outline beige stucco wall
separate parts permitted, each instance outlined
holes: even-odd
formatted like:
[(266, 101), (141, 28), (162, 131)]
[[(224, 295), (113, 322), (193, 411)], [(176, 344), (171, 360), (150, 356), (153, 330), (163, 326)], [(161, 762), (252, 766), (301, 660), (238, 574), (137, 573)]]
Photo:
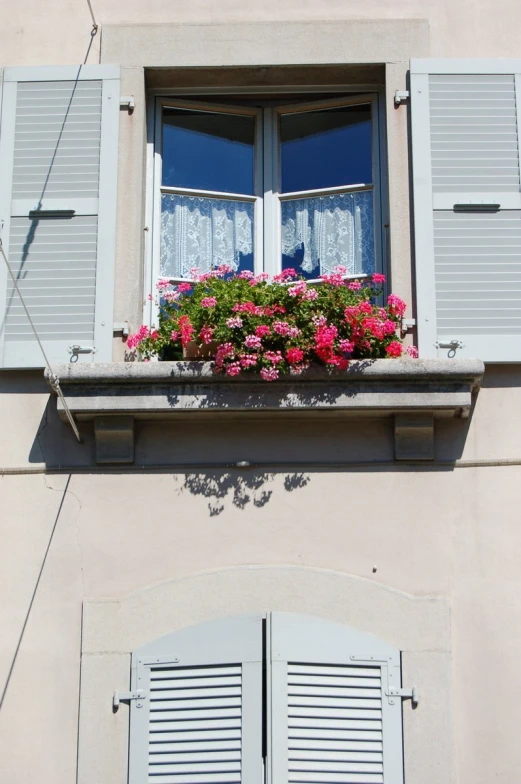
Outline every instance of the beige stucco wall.
[[(114, 472), (94, 467), (89, 425), (81, 425), (85, 443), (77, 445), (69, 428), (58, 420), (40, 377), (5, 373), (0, 378), (0, 428), (7, 436), (0, 445), (1, 468), (34, 470), (67, 464), (88, 470), (42, 475), (4, 475), (0, 497), (3, 540), (0, 586), (2, 686), (17, 653), (0, 717), (0, 780), (9, 781), (74, 782), (79, 748), (80, 782), (125, 782), (128, 707), (112, 714), (111, 691), (128, 686), (130, 650), (172, 629), (221, 615), (272, 609), (305, 612), (347, 623), (384, 638), (404, 650), (404, 683), (418, 686), (423, 698), (416, 712), (404, 703), (407, 781), (412, 783), (514, 781), (521, 759), (513, 730), (521, 720), (517, 689), (521, 612), (519, 561), (521, 549), (517, 492), (521, 466), (397, 468), (392, 462), (392, 430), (388, 421), (332, 423), (250, 423), (194, 425), (138, 424), (136, 468)], [(463, 461), (519, 459), (519, 374), (490, 367), (471, 421), (437, 422), (437, 459), (451, 459), (464, 442)], [(179, 471), (175, 463), (234, 462), (243, 459), (296, 461), (295, 471), (226, 469)], [(313, 463), (334, 460), (389, 460), (385, 467), (320, 471)], [(25, 630), (24, 622), (55, 520), (57, 524)], [(26, 754), (27, 725), (34, 729), (33, 755)], [(172, 467), (148, 471), (145, 465), (159, 463)]]
[[(427, 19), (431, 31), (432, 55), (442, 57), (516, 57), (519, 53), (518, 33), (520, 10), (516, 0), (503, 0), (499, 3), (492, 0), (385, 0), (325, 0), (319, 3), (312, 0), (229, 0), (225, 3), (197, 0), (187, 3), (177, 0), (150, 0), (146, 4), (133, 0), (123, 3), (118, 0), (98, 0), (92, 4), (98, 24), (142, 24), (222, 25), (248, 22), (278, 23), (287, 21), (310, 22), (337, 20)], [(91, 20), (86, 0), (55, 0), (44, 4), (37, 0), (23, 0), (8, 7), (0, 33), (0, 50), (3, 63), (12, 65), (76, 63), (85, 57), (90, 41)], [(89, 50), (89, 62), (97, 62), (101, 39), (98, 35)]]
[[(405, 685), (417, 685), (424, 699), (416, 712), (404, 705), (407, 784), (509, 784), (519, 777), (521, 749), (516, 736), (521, 719), (518, 661), (521, 649), (520, 533), (517, 484), (521, 479), (521, 369), (490, 366), (471, 419), (437, 422), (436, 460), (463, 461), (452, 467), (394, 465), (391, 421), (222, 423), (137, 425), (136, 467), (113, 472), (95, 467), (91, 425), (82, 425), (82, 445), (58, 417), (40, 372), (0, 373), (0, 519), (2, 543), (0, 590), (0, 780), (25, 784), (74, 784), (121, 784), (125, 781), (128, 707), (112, 714), (111, 691), (128, 686), (129, 652), (135, 647), (171, 629), (219, 615), (276, 609), (314, 613), (370, 631), (403, 649)], [(122, 93), (135, 95), (135, 113), (121, 112), (115, 321), (140, 321), (143, 291), (145, 126), (144, 65), (275, 64), (384, 63), (389, 170), (391, 271), (394, 288), (412, 303), (407, 107), (394, 108), (393, 91), (404, 88), (410, 56), (518, 56), (521, 7), (511, 0), (408, 2), (328, 0), (320, 2), (230, 0), (226, 3), (92, 0), (101, 29), (91, 42), (88, 5), (80, 0), (11, 3), (3, 2), (0, 48), (1, 65), (122, 61)], [(385, 461), (384, 466), (319, 470), (320, 462)], [(244, 472), (221, 467), (242, 460), (267, 464)], [(275, 461), (299, 464), (285, 472), (269, 467)], [(210, 461), (222, 465), (202, 472), (196, 465)], [(115, 339), (115, 359), (123, 359), (124, 346)], [(195, 464), (190, 473), (175, 467), (182, 462)]]

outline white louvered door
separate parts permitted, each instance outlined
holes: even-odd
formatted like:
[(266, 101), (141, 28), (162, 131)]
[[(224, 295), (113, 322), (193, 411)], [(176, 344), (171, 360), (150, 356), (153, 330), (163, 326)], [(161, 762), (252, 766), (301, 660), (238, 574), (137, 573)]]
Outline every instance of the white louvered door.
[(241, 784), (262, 784), (262, 692), (263, 624), (261, 616), (249, 616), (221, 620), (191, 627), (163, 638), (133, 654), (133, 688), (143, 689), (146, 695), (142, 703), (133, 702), (131, 711), (130, 784)]
[(414, 196), (419, 343), (422, 356), (471, 356), (494, 362), (521, 361), (521, 191), (519, 147), (521, 106), (520, 80), (521, 62), (417, 60), (411, 62), (411, 93)]
[[(0, 161), (3, 177), (0, 187), (0, 210), (2, 241), (20, 290), (51, 362), (86, 361), (111, 361), (113, 281), (119, 101), (119, 69), (108, 66), (86, 66), (82, 68), (7, 69), (5, 73), (0, 144)], [(42, 367), (43, 360), (21, 302), (2, 262), (0, 273), (0, 294), (2, 317), (0, 332), (0, 363), (5, 367)], [(71, 351), (72, 346), (81, 346), (81, 351)]]
[(400, 700), (390, 700), (385, 693), (387, 684), (400, 686), (400, 659), (397, 651), (368, 635), (355, 632), (347, 627), (313, 618), (283, 613), (271, 613), (271, 718), (269, 732), (271, 760), (271, 784), (403, 784), (403, 777)]

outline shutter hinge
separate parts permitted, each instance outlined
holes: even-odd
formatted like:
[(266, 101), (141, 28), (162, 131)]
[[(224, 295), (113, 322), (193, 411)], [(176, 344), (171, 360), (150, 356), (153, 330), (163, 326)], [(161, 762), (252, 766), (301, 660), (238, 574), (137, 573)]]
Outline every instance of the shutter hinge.
[(133, 113), (135, 106), (135, 101), (134, 96), (120, 96), (120, 108), (127, 108), (129, 115)]
[(113, 333), (121, 333), (123, 337), (128, 337), (130, 330), (128, 321), (122, 322), (113, 322)]
[(387, 697), (388, 696), (390, 704), (394, 704), (394, 697), (405, 699), (411, 699), (413, 707), (416, 707), (419, 702), (419, 695), (417, 691), (416, 687), (409, 689), (400, 688), (400, 687), (389, 686), (386, 692)]
[(139, 708), (143, 706), (143, 702), (146, 698), (146, 693), (142, 690), (138, 689), (138, 690), (127, 692), (123, 692), (115, 691), (113, 695), (113, 709), (117, 711), (121, 702), (136, 700), (136, 707)]
[(394, 101), (396, 106), (399, 106), (404, 102), (408, 100), (410, 96), (410, 92), (406, 90), (399, 90), (395, 91)]

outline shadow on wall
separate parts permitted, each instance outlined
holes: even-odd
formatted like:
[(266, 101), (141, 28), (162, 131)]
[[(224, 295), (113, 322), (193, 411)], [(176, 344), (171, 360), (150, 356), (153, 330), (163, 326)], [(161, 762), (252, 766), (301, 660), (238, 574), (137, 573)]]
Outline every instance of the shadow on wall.
[[(179, 489), (178, 493), (188, 492), (208, 498), (208, 508), (211, 518), (220, 515), (225, 509), (225, 501), (229, 496), (233, 505), (239, 509), (244, 509), (251, 504), (259, 509), (264, 506), (271, 500), (272, 490), (267, 489), (267, 485), (275, 480), (276, 474), (272, 472), (262, 472), (254, 471), (241, 473), (233, 472), (213, 471), (215, 472), (193, 473), (186, 474), (183, 486)], [(306, 487), (310, 480), (310, 476), (303, 473), (290, 473), (284, 477), (284, 488), (288, 493)]]

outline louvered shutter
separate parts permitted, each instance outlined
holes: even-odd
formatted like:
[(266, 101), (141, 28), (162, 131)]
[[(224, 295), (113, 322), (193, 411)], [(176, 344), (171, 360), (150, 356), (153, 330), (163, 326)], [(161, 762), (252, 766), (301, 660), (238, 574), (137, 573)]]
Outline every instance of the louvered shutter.
[(169, 635), (134, 653), (132, 659), (132, 688), (144, 690), (144, 700), (132, 701), (131, 712), (129, 771), (129, 784), (218, 784), (222, 782), (229, 784), (261, 784), (263, 772), (262, 749), (262, 694), (263, 620), (260, 615), (230, 618), (199, 625)]
[(422, 356), (470, 356), (493, 362), (521, 361), (521, 198), (519, 149), (521, 105), (521, 60), (412, 60), (411, 65), (411, 96), (415, 234), (419, 345)]
[(398, 651), (377, 639), (344, 626), (314, 618), (283, 613), (272, 613), (270, 636), (271, 658), (271, 699), (270, 722), (272, 784), (403, 784), (401, 700), (389, 698), (386, 693), (389, 685), (400, 686), (400, 656)]
[[(0, 138), (0, 226), (2, 242), (23, 296), (50, 362), (110, 361), (112, 348), (118, 133), (120, 84), (118, 66), (89, 66), (74, 67), (8, 68), (4, 73)], [(44, 362), (20, 301), (2, 260), (0, 266), (0, 367), (42, 367)]]

